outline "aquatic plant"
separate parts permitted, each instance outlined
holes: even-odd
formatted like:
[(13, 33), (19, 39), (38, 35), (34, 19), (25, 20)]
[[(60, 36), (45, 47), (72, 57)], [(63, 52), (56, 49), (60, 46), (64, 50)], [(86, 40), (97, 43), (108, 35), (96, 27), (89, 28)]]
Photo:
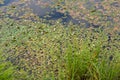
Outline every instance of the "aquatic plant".
[[(40, 19), (38, 15), (32, 12), (31, 8), (26, 5), (19, 7), (24, 1), (20, 2), (20, 1), (16, 2), (5, 7), (5, 6), (1, 7), (0, 16), (0, 41), (1, 53), (2, 57), (4, 54), (4, 60), (0, 61), (1, 65), (0, 66), (0, 75), (1, 73), (0, 79), (7, 80), (6, 78), (13, 79), (14, 78), (18, 80), (75, 80), (120, 80), (120, 69), (119, 71), (120, 64), (120, 54), (119, 56), (120, 51), (119, 46), (120, 48), (120, 38), (119, 17), (118, 19), (119, 13), (119, 7), (111, 6), (114, 0), (106, 1), (102, 1), (99, 5), (97, 1), (96, 4), (92, 5), (89, 10), (85, 5), (89, 3), (89, 1), (85, 1), (77, 3), (78, 0), (74, 1), (78, 4), (72, 4), (73, 0), (63, 2), (63, 0), (59, 0), (53, 5), (42, 4), (47, 7), (51, 7), (55, 8), (58, 13), (63, 14), (76, 15), (72, 18), (76, 17), (82, 22), (78, 25), (76, 25), (71, 22), (66, 26), (66, 25), (61, 24), (61, 20), (52, 20), (48, 21), (46, 20)], [(89, 27), (85, 28), (85, 22), (89, 23)], [(4, 8), (7, 10), (3, 13)], [(90, 4), (94, 4), (91, 1)], [(77, 14), (71, 14), (75, 12)], [(41, 3), (36, 0), (37, 2)], [(24, 12), (27, 11), (29, 12)], [(48, 16), (50, 15), (45, 15)]]
[(15, 66), (14, 68), (11, 63), (4, 60), (6, 59), (3, 58), (2, 51), (0, 48), (0, 59), (1, 57), (0, 64), (0, 80), (13, 80), (14, 79), (13, 74), (14, 74), (14, 70)]

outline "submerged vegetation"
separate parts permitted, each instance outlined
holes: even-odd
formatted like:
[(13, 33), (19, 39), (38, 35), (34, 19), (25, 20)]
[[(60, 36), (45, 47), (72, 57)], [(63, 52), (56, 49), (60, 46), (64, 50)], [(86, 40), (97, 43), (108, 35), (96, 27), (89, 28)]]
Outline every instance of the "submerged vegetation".
[[(64, 2), (61, 0), (56, 1), (56, 4), (52, 5), (45, 4), (43, 5), (58, 9), (57, 12), (62, 13), (69, 13), (69, 16), (71, 16), (77, 20), (76, 17), (78, 18), (78, 21), (84, 21), (81, 23), (76, 25), (70, 21), (67, 25), (62, 24), (60, 19), (56, 20), (51, 20), (47, 21), (45, 18), (43, 19), (34, 13), (31, 13), (32, 10), (27, 7), (23, 4), (24, 0), (23, 1), (19, 1), (13, 4), (6, 6), (0, 7), (1, 11), (0, 12), (0, 55), (1, 60), (0, 61), (0, 80), (120, 80), (120, 30), (119, 25), (120, 25), (118, 16), (120, 17), (118, 8), (120, 8), (115, 2), (118, 2), (114, 0), (106, 1), (106, 0), (101, 2), (101, 9), (98, 1), (94, 6), (90, 5), (90, 6), (84, 5), (89, 3), (89, 1), (92, 5), (94, 0), (88, 1), (75, 1), (80, 3), (76, 4), (72, 4), (72, 0)], [(72, 11), (75, 12), (80, 9), (80, 16), (79, 13), (73, 14)], [(24, 6), (18, 8), (19, 4)], [(6, 12), (2, 11), (5, 7)], [(41, 2), (37, 1), (41, 4), (44, 4)], [(43, 15), (45, 16), (49, 17), (49, 15)], [(85, 25), (89, 26), (87, 29)], [(82, 5), (79, 8), (78, 5)], [(29, 12), (25, 12), (26, 9)], [(30, 0), (25, 0), (25, 2), (28, 1)], [(88, 8), (91, 6), (90, 10)]]
[[(13, 66), (17, 66), (15, 69), (15, 75), (14, 77), (18, 80), (24, 79), (31, 80), (40, 80), (38, 79), (47, 80), (98, 80), (115, 80), (113, 79), (119, 80), (120, 73), (119, 69), (120, 65), (119, 60), (120, 62), (120, 57), (119, 53), (120, 51), (119, 46), (120, 46), (119, 42), (120, 42), (119, 38), (120, 38), (119, 34), (115, 33), (115, 32), (111, 34), (111, 40), (109, 40), (108, 34), (106, 30), (102, 30), (98, 28), (80, 28), (79, 26), (71, 25), (70, 26), (65, 28), (63, 25), (59, 24), (59, 23), (53, 26), (50, 26), (46, 24), (38, 22), (39, 23), (31, 22), (27, 21), (22, 23), (22, 25), (17, 23), (17, 22), (12, 25), (12, 20), (8, 20), (7, 19), (8, 23), (7, 25), (3, 23), (1, 31), (1, 39), (2, 55), (5, 55), (6, 60), (12, 62)], [(24, 24), (29, 22), (29, 26)], [(108, 33), (110, 31), (111, 33), (111, 29), (109, 30), (107, 29)]]

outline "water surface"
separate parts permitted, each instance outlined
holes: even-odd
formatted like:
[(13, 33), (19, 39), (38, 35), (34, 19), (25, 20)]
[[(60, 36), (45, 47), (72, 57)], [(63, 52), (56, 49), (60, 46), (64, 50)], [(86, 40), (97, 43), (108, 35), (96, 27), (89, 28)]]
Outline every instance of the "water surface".
[[(8, 7), (12, 5), (14, 9), (14, 5), (15, 5), (16, 11), (13, 15), (13, 12), (11, 17), (17, 17), (17, 19), (21, 19), (21, 15), (23, 19), (23, 14), (24, 15), (25, 15), (24, 17), (26, 17), (27, 15), (26, 14), (32, 14), (32, 13), (37, 16), (41, 19), (43, 19), (49, 22), (50, 20), (54, 21), (61, 20), (59, 21), (63, 24), (69, 24), (71, 21), (74, 25), (75, 24), (79, 25), (84, 24), (83, 26), (88, 27), (92, 27), (90, 26), (97, 27), (101, 26), (101, 25), (97, 23), (91, 22), (91, 19), (90, 21), (85, 18), (89, 11), (89, 14), (99, 14), (98, 11), (105, 13), (106, 12), (105, 8), (102, 4), (103, 0), (89, 0), (83, 3), (83, 7), (86, 11), (86, 13), (85, 14), (80, 12), (81, 13), (76, 15), (77, 12), (68, 11), (66, 12), (61, 12), (57, 6), (57, 8), (53, 7), (55, 8), (49, 6), (49, 5), (53, 5), (56, 4), (52, 1), (54, 0), (39, 0), (41, 1), (35, 0), (27, 0), (23, 2), (21, 2), (18, 0), (4, 0), (4, 4), (0, 4), (0, 8), (5, 7), (3, 6), (8, 6)], [(109, 21), (113, 23), (113, 19), (109, 14), (106, 19), (103, 19), (103, 21)], [(111, 3), (111, 6), (118, 7), (120, 7), (118, 2), (115, 2)], [(29, 18), (26, 19), (30, 19), (34, 20), (34, 18)], [(80, 18), (75, 18), (75, 16), (77, 16)], [(29, 17), (31, 17), (31, 15), (29, 15), (27, 16)], [(7, 9), (5, 13), (9, 12), (7, 11)], [(64, 4), (62, 3), (61, 3), (62, 5)], [(15, 15), (18, 14), (17, 16)], [(102, 20), (102, 15), (101, 18)], [(71, 15), (72, 14), (74, 15)], [(82, 17), (79, 17), (80, 16)]]

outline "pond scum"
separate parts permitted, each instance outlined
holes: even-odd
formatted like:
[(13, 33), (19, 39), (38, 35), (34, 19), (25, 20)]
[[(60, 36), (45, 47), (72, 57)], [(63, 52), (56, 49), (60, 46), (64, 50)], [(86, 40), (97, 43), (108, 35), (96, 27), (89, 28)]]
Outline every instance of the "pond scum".
[[(97, 28), (92, 28), (94, 27), (87, 28), (81, 26), (83, 25), (74, 25), (71, 23), (66, 26), (66, 27), (63, 25), (58, 21), (53, 25), (48, 24), (38, 21), (27, 20), (23, 19), (19, 20), (12, 19), (5, 15), (3, 16), (1, 12), (2, 17), (0, 20), (0, 80), (120, 80), (120, 32), (119, 23), (117, 22), (114, 25), (114, 27), (107, 27), (112, 24), (109, 22), (105, 23), (105, 22), (100, 21), (101, 25)], [(99, 23), (99, 20), (102, 19), (99, 15), (99, 12), (96, 12), (92, 11), (92, 12), (89, 16), (89, 18), (95, 18), (96, 15), (99, 18), (95, 21), (93, 20), (94, 23)], [(109, 15), (115, 17), (115, 21), (116, 21), (120, 20), (115, 16), (120, 12), (116, 12), (115, 14), (110, 13)], [(109, 7), (105, 8), (109, 11)], [(13, 10), (12, 13), (13, 15)]]

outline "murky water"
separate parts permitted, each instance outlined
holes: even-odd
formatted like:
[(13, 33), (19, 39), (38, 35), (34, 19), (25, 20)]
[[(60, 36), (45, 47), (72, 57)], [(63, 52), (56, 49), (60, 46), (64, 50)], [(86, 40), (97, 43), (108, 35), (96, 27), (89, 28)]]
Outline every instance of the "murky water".
[[(17, 0), (5, 0), (4, 3), (5, 4), (0, 4), (0, 8), (2, 7), (12, 5), (10, 4), (14, 5), (13, 2), (16, 2), (17, 6), (16, 5), (14, 6), (18, 8), (16, 9), (22, 9), (20, 10), (26, 9), (30, 8), (28, 9), (31, 10), (33, 13), (34, 14), (38, 16), (39, 16), (40, 19), (48, 20), (49, 21), (54, 20), (52, 21), (61, 20), (61, 23), (64, 24), (69, 24), (71, 22), (74, 24), (80, 25), (78, 24), (84, 24), (85, 27), (91, 27), (89, 26), (97, 27), (101, 26), (99, 24), (95, 24), (85, 19), (84, 18), (85, 14), (81, 14), (84, 16), (82, 18), (78, 19), (74, 18), (74, 16), (70, 15), (73, 13), (67, 12), (62, 12), (58, 10), (56, 9), (58, 8), (54, 8), (47, 6), (49, 7), (42, 7), (44, 6), (53, 4), (52, 0), (41, 0), (41, 2), (36, 0), (26, 0), (25, 3), (18, 3), (21, 1)], [(85, 2), (84, 3), (83, 7), (87, 10), (92, 10), (92, 12), (95, 12), (100, 9), (100, 10), (105, 11), (104, 7), (101, 4), (101, 2), (104, 0), (89, 0)], [(112, 3), (111, 5), (116, 7), (120, 7), (118, 3), (116, 2)], [(19, 12), (19, 15), (21, 15), (30, 11), (26, 10), (25, 10), (22, 12), (23, 11)], [(109, 21), (113, 22), (113, 20), (111, 16), (108, 16), (107, 19), (107, 21)], [(39, 2), (39, 4), (35, 4), (37, 3)], [(97, 7), (95, 6), (96, 4), (97, 6)], [(18, 19), (20, 19), (19, 17)]]
[(19, 0), (4, 0), (4, 4), (0, 4), (0, 8), (2, 6), (6, 6), (13, 2), (17, 1)]

